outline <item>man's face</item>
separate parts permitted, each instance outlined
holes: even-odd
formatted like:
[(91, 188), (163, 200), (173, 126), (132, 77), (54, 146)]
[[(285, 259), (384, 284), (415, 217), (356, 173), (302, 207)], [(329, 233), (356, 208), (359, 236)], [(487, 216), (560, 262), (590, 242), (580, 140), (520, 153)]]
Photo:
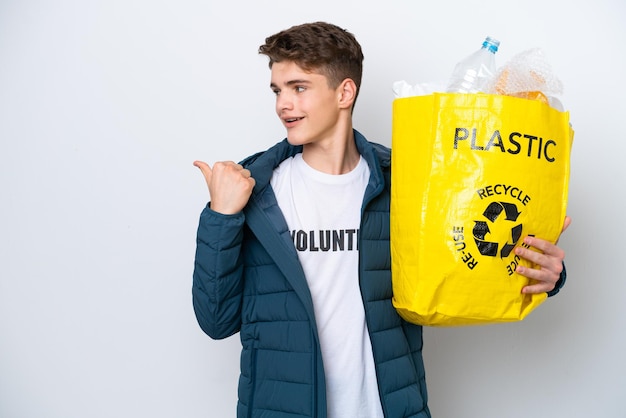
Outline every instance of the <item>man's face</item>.
[(318, 73), (305, 71), (292, 61), (273, 63), (271, 71), (271, 87), (276, 95), (276, 111), (287, 131), (287, 138), (291, 145), (301, 145), (313, 143), (319, 143), (332, 139), (338, 130), (337, 124), (340, 112), (339, 102), (341, 97), (340, 88), (332, 89), (329, 85), (326, 77)]

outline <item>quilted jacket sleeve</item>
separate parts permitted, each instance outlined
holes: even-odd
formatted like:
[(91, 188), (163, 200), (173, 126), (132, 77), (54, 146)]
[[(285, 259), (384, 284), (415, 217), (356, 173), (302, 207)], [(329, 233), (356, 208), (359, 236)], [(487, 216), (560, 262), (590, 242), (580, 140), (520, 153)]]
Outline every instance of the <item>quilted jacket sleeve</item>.
[(197, 234), (197, 243), (194, 267), (192, 293), (194, 310), (201, 329), (212, 338), (217, 339), (225, 338), (239, 331), (241, 323), (241, 305), (243, 285), (243, 265), (241, 257), (241, 247), (243, 239), (243, 231), (244, 217), (243, 213), (232, 215), (225, 215), (212, 211), (208, 205), (201, 214)]
[(567, 274), (564, 262), (563, 264), (563, 269), (560, 275), (560, 277), (556, 284), (554, 289), (551, 291), (547, 293), (548, 297), (551, 297), (557, 294), (564, 285), (567, 277)]

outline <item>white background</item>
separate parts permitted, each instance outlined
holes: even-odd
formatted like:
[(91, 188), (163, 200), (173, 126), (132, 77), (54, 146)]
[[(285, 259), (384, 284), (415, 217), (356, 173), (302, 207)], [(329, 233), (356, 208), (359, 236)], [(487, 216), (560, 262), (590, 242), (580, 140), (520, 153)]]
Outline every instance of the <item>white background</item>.
[(568, 283), (559, 296), (543, 304), (523, 322), (481, 327), (425, 330), (425, 358), (432, 414), (439, 418), (624, 417), (623, 396), (626, 388), (625, 277), (623, 270), (626, 230), (624, 223), (626, 166), (624, 156), (626, 3), (621, 0), (552, 2), (535, 0), (373, 1), (265, 1), (155, 0), (0, 0), (0, 418), (234, 417), (239, 349), (238, 337), (212, 342), (197, 326), (191, 304), (191, 280), (198, 216), (208, 197), (204, 181), (191, 161), (239, 160), (284, 138), (284, 131), (274, 113), (266, 58), (256, 54), (265, 37), (291, 25), (325, 19), (348, 29), (361, 41), (365, 56), (364, 82), (355, 115), (355, 126), (370, 139), (390, 145), (392, 82), (403, 79), (412, 83), (446, 79), (457, 60), (477, 49), (487, 34), (501, 39), (498, 64), (527, 48), (541, 47), (566, 89), (562, 100), (570, 111), (576, 134), (572, 157), (569, 212), (574, 222), (560, 241), (567, 253)]

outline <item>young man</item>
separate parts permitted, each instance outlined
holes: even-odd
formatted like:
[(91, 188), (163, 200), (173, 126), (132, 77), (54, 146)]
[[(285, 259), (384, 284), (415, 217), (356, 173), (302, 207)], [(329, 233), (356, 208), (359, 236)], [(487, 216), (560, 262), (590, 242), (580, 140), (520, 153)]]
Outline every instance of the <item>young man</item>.
[[(341, 28), (323, 22), (296, 26), (269, 37), (259, 52), (269, 57), (272, 90), (276, 96), (276, 112), (287, 130), (287, 139), (241, 162), (193, 163), (204, 173), (211, 200), (200, 216), (193, 285), (194, 308), (201, 328), (216, 340), (240, 332), (242, 348), (237, 416), (273, 418), (317, 417), (324, 418), (429, 417), (422, 353), (422, 327), (401, 320), (392, 305), (389, 235), (390, 150), (368, 141), (352, 127), (352, 111), (360, 88), (363, 54), (354, 36)], [(528, 237), (526, 243), (541, 250), (542, 254), (518, 247), (519, 255), (541, 266), (537, 269), (523, 269), (519, 272), (537, 281), (524, 292), (555, 292), (562, 271), (563, 251), (545, 240)]]

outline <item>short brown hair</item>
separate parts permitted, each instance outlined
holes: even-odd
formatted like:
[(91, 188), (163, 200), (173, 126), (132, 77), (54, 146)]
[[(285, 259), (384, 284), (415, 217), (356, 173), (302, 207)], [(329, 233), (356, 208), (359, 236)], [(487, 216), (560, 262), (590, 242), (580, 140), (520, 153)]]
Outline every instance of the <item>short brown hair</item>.
[(363, 55), (361, 47), (353, 34), (335, 25), (323, 22), (314, 22), (291, 27), (267, 38), (264, 45), (259, 46), (259, 53), (269, 57), (269, 65), (270, 69), (275, 62), (288, 61), (293, 62), (306, 71), (317, 71), (326, 76), (330, 87), (335, 88), (346, 78), (352, 79), (357, 86), (357, 96), (361, 85)]

